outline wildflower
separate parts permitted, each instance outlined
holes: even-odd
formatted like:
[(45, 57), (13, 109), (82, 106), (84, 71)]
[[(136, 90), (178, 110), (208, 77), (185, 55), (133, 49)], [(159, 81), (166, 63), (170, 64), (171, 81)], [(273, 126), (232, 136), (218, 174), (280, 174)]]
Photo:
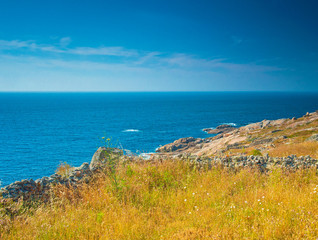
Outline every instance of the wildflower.
[(263, 199), (266, 197), (262, 196)]
[(191, 212), (188, 213), (191, 214)]
[(245, 201), (246, 204), (249, 202)]
[(262, 200), (258, 199), (259, 202)]
[(192, 195), (195, 195), (195, 193), (192, 193)]
[(185, 203), (187, 200), (188, 199), (184, 199)]
[(184, 186), (184, 189), (186, 189), (186, 186)]
[(209, 193), (206, 194), (209, 195)]

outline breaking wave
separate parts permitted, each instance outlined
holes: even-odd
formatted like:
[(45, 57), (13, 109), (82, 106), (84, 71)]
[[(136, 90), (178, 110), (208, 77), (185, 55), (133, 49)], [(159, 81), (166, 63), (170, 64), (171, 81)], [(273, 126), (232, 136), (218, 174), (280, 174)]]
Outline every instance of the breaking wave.
[(223, 123), (221, 124), (229, 125), (235, 127), (238, 125), (235, 123)]
[(127, 129), (125, 130), (121, 131), (123, 132), (140, 132), (140, 130), (136, 129)]

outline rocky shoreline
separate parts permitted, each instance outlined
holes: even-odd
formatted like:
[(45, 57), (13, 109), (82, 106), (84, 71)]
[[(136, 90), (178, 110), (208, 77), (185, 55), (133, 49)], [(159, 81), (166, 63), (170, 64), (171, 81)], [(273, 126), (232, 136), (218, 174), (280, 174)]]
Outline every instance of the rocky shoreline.
[(9, 198), (15, 200), (22, 198), (25, 200), (41, 200), (45, 201), (48, 199), (52, 186), (59, 185), (70, 186), (75, 187), (79, 184), (88, 183), (92, 176), (101, 169), (106, 162), (105, 161), (111, 155), (113, 157), (122, 156), (122, 151), (116, 148), (112, 149), (108, 149), (104, 147), (100, 147), (95, 153), (92, 158), (90, 164), (85, 162), (79, 167), (72, 168), (63, 175), (56, 173), (48, 177), (43, 177), (40, 179), (35, 180), (31, 179), (26, 179), (21, 181), (17, 181), (6, 186), (0, 189), (0, 195), (4, 198)]
[[(157, 149), (157, 153), (151, 155), (147, 160), (137, 156), (126, 156), (121, 149), (100, 147), (94, 154), (90, 163), (84, 163), (79, 167), (72, 168), (65, 175), (55, 173), (49, 177), (45, 177), (35, 180), (24, 180), (15, 182), (5, 187), (0, 190), (0, 196), (5, 199), (12, 199), (15, 201), (22, 199), (27, 201), (32, 200), (41, 200), (46, 201), (50, 195), (52, 186), (61, 185), (69, 187), (75, 187), (80, 184), (84, 183), (88, 183), (95, 173), (103, 169), (113, 159), (120, 161), (152, 161), (172, 159), (187, 161), (192, 164), (200, 168), (219, 166), (227, 169), (231, 169), (235, 170), (247, 167), (257, 169), (263, 172), (271, 171), (276, 168), (281, 168), (287, 170), (318, 168), (318, 160), (310, 156), (301, 156), (291, 155), (283, 157), (271, 157), (267, 153), (263, 155), (261, 151), (269, 150), (273, 149), (275, 144), (292, 144), (291, 140), (304, 141), (318, 141), (318, 114), (317, 111), (313, 113), (308, 113), (303, 117), (299, 119), (282, 119), (270, 121), (266, 120), (238, 128), (228, 125), (222, 125), (215, 129), (204, 129), (209, 133), (218, 135), (204, 139), (190, 137), (177, 140), (172, 143), (163, 146)], [(230, 155), (231, 151), (236, 150), (243, 150), (250, 147), (258, 147), (253, 154), (249, 155), (243, 152)]]
[[(28, 200), (41, 200), (46, 201), (50, 195), (50, 191), (52, 186), (60, 185), (76, 187), (79, 184), (88, 183), (95, 173), (100, 169), (102, 169), (105, 162), (105, 157), (104, 152), (108, 151), (106, 148), (100, 147), (94, 155), (90, 164), (84, 163), (79, 167), (73, 169), (67, 177), (58, 174), (54, 174), (49, 177), (45, 177), (35, 180), (24, 180), (13, 183), (1, 189), (0, 194), (3, 198), (9, 198), (16, 201), (19, 199)], [(276, 157), (262, 156), (244, 156), (222, 157), (215, 157), (211, 158), (203, 157), (187, 154), (181, 154), (172, 158), (174, 159), (186, 161), (199, 168), (203, 168), (220, 167), (231, 170), (238, 170), (247, 167), (259, 170), (262, 172), (266, 172), (279, 168), (286, 170), (292, 170), (313, 168), (318, 170), (318, 160), (314, 159), (309, 156), (302, 156), (298, 157), (294, 155), (280, 158)], [(168, 156), (153, 155), (151, 159), (146, 161), (152, 161), (169, 159)], [(127, 160), (127, 157), (123, 157), (122, 160)], [(134, 159), (128, 158), (130, 160)]]

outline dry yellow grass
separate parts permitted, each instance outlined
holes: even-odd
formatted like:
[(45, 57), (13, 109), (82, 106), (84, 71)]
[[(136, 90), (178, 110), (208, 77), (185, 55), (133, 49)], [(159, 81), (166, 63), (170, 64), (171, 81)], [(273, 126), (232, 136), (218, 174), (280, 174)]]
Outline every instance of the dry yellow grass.
[(117, 168), (116, 177), (101, 173), (97, 176), (94, 181), (75, 190), (62, 187), (55, 187), (56, 196), (49, 203), (23, 211), (11, 220), (3, 214), (0, 223), (0, 239), (175, 239), (316, 239), (318, 235), (318, 176), (316, 170), (299, 170), (292, 173), (278, 170), (265, 175), (247, 168), (236, 173), (218, 169), (200, 171), (192, 168), (189, 164), (178, 161), (166, 161), (164, 162), (134, 163)]
[(287, 144), (283, 144), (269, 151), (269, 155), (275, 157), (280, 157), (287, 156), (293, 154), (299, 156), (301, 156), (310, 155), (311, 157), (318, 158), (318, 142), (314, 142), (308, 141), (306, 142), (295, 143)]

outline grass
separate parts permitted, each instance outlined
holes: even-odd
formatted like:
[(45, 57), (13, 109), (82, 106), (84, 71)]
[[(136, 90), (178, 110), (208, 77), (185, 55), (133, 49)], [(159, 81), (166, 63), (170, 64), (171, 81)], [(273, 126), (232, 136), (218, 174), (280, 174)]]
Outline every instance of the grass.
[(249, 154), (249, 155), (258, 156), (262, 156), (262, 155), (261, 151), (257, 149), (253, 149)]
[(280, 157), (287, 156), (293, 154), (298, 156), (302, 156), (309, 155), (314, 158), (318, 158), (318, 142), (308, 141), (306, 142), (295, 143), (287, 144), (282, 144), (273, 149), (269, 150), (269, 155), (275, 157)]
[(263, 174), (251, 169), (245, 169), (235, 173), (218, 168), (207, 170), (199, 170), (185, 162), (168, 160), (170, 161), (140, 162), (119, 165), (116, 170), (117, 183), (114, 185), (112, 176), (106, 172), (97, 174), (91, 182), (73, 190), (58, 185), (54, 190), (54, 196), (48, 203), (33, 207), (29, 207), (24, 203), (11, 203), (10, 208), (18, 208), (16, 214), (10, 218), (4, 211), (0, 211), (0, 239), (316, 239), (318, 235), (318, 176), (316, 170), (299, 170), (295, 172), (285, 172), (278, 169), (268, 174)]
[(64, 162), (65, 163), (60, 163), (60, 164), (56, 170), (55, 173), (60, 175), (63, 176), (68, 177), (73, 169), (74, 168), (70, 165)]

